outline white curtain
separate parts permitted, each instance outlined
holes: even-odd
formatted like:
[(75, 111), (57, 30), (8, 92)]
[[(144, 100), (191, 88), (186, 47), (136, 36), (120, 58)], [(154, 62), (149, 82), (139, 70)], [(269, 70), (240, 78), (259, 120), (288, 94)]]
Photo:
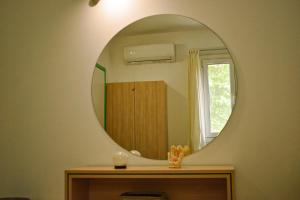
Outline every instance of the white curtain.
[(203, 92), (203, 88), (202, 90), (203, 85), (202, 72), (202, 67), (200, 55), (200, 50), (196, 49), (189, 50), (188, 68), (188, 72), (189, 102), (189, 117), (190, 139), (190, 146), (193, 152), (202, 148), (205, 144), (205, 131), (204, 110), (200, 107), (204, 103)]

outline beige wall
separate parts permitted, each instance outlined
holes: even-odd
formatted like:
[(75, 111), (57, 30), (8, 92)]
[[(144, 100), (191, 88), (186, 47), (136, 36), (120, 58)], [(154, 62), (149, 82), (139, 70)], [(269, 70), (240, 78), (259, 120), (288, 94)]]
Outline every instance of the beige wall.
[[(116, 13), (106, 10), (104, 4), (114, 0), (102, 0), (96, 8), (89, 8), (86, 0), (14, 1), (0, 1), (0, 96), (0, 195), (28, 195), (34, 200), (62, 200), (64, 188), (63, 172), (65, 168), (90, 165), (111, 165), (111, 155), (119, 149), (105, 134), (97, 121), (93, 110), (91, 98), (91, 79), (95, 63), (101, 51), (112, 36), (126, 25), (144, 16), (161, 13), (176, 13), (192, 17), (206, 24), (222, 36), (233, 55), (237, 66), (238, 80), (238, 100), (230, 123), (216, 140), (201, 151), (185, 159), (185, 164), (233, 164), (236, 168), (236, 192), (238, 200), (299, 199), (300, 177), (300, 125), (300, 96), (298, 89), (300, 84), (299, 55), (299, 0), (250, 1), (222, 0), (209, 1), (199, 0), (155, 0), (149, 1), (131, 0)], [(153, 161), (141, 158), (130, 157), (130, 165), (166, 164), (166, 161)]]
[(105, 97), (106, 99), (105, 92), (105, 73), (104, 71), (99, 69), (100, 68), (95, 68), (95, 70), (93, 74), (92, 87), (92, 94), (93, 104), (96, 116), (98, 120), (102, 127), (105, 127)]
[(92, 78), (92, 87), (91, 85), (92, 93), (92, 99), (95, 113), (98, 120), (102, 127), (106, 126), (105, 125), (105, 113), (104, 115), (105, 109), (105, 97), (106, 99), (105, 92), (105, 80), (107, 72), (110, 68), (111, 63), (110, 54), (108, 50), (108, 47), (107, 49), (105, 48), (102, 52), (98, 59), (97, 64), (99, 64), (106, 69), (106, 72), (105, 72), (97, 67), (95, 67)]

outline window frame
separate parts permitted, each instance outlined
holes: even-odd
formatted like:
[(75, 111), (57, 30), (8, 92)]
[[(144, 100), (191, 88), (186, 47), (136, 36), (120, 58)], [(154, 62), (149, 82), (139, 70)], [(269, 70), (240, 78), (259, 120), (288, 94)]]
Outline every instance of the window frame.
[(234, 64), (231, 58), (205, 58), (203, 59), (202, 60), (202, 72), (201, 77), (203, 80), (203, 84), (201, 87), (203, 91), (204, 97), (204, 101), (202, 105), (204, 112), (205, 126), (207, 130), (206, 131), (205, 138), (208, 138), (205, 140), (209, 140), (218, 136), (221, 131), (219, 132), (211, 132), (211, 128), (210, 107), (210, 99), (208, 73), (208, 66), (210, 65), (223, 64), (229, 64), (230, 66), (230, 80), (231, 100), (231, 110), (233, 109), (235, 102), (236, 86), (235, 82)]

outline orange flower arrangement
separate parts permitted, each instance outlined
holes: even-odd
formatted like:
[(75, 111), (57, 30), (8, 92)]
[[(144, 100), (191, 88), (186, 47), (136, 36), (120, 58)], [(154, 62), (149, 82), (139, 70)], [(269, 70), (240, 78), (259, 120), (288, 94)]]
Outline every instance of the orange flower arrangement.
[(185, 155), (189, 154), (190, 150), (190, 149), (187, 145), (183, 147), (180, 145), (174, 146), (176, 145), (172, 145), (170, 149), (170, 152), (168, 152), (168, 159), (169, 167), (172, 168), (180, 168), (182, 160)]

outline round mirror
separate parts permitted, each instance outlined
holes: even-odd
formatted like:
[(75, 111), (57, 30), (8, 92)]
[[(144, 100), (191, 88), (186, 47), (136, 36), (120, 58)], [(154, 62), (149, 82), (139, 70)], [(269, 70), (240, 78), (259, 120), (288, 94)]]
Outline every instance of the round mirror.
[(219, 135), (226, 124), (232, 112), (235, 103), (236, 91), (236, 84), (233, 61), (225, 45), (219, 37), (206, 26), (192, 19), (181, 16), (168, 14), (147, 17), (130, 24), (113, 37), (100, 55), (93, 74), (92, 91), (92, 96), (95, 112), (99, 122), (104, 128), (109, 136), (119, 145), (133, 154), (152, 159), (167, 159), (167, 152), (171, 145), (182, 145), (192, 153), (201, 149)]

